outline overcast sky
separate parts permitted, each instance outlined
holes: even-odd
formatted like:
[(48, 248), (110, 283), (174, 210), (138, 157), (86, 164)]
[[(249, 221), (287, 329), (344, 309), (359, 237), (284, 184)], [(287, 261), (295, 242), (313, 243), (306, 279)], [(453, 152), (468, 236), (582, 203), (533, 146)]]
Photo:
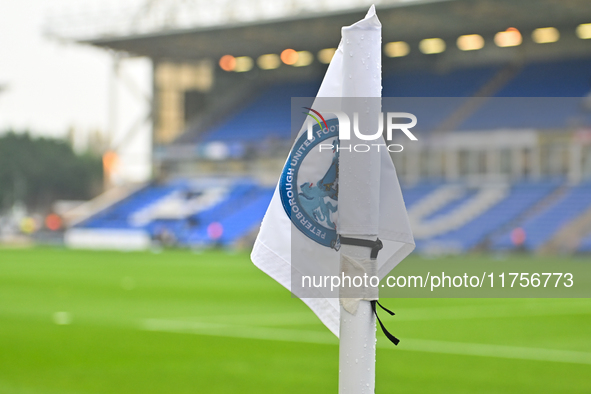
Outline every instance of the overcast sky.
[[(108, 97), (111, 63), (111, 58), (104, 50), (81, 45), (57, 41), (43, 36), (43, 26), (49, 15), (70, 12), (73, 4), (79, 9), (86, 7), (97, 9), (97, 0), (1, 0), (0, 5), (0, 84), (6, 87), (0, 94), (0, 133), (9, 129), (28, 130), (37, 135), (64, 136), (69, 128), (73, 127), (83, 135), (91, 130), (108, 131)], [(126, 151), (123, 158), (124, 170), (135, 180), (146, 178), (147, 152), (149, 141), (145, 136), (139, 136)], [(113, 132), (118, 135), (124, 133), (141, 113), (136, 102), (122, 92), (119, 128)], [(148, 90), (150, 85), (149, 62), (139, 59), (128, 66), (126, 72)]]

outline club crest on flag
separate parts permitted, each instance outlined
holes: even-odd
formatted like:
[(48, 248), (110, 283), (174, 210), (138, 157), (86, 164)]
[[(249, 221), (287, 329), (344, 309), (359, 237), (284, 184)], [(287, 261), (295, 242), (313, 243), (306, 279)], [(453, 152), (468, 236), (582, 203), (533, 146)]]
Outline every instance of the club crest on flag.
[[(286, 213), (298, 230), (314, 241), (324, 246), (338, 250), (339, 245), (337, 233), (338, 179), (338, 119), (331, 119), (323, 123), (326, 127), (319, 123), (313, 127), (314, 139), (308, 139), (306, 133), (302, 133), (296, 141), (282, 172), (279, 185), (279, 191), (282, 203)], [(319, 143), (331, 144), (333, 149), (317, 149)]]

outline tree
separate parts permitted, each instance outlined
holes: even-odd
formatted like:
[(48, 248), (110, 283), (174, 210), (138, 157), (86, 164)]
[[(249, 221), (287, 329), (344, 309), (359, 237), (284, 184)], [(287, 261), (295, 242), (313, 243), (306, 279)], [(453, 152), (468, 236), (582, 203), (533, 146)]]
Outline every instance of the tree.
[(85, 154), (77, 155), (68, 143), (61, 140), (45, 138), (32, 138), (28, 133), (16, 134), (11, 132), (0, 137), (0, 210), (4, 210), (12, 206), (15, 201), (22, 201), (30, 208), (37, 210), (46, 210), (52, 202), (58, 199), (87, 199), (93, 197), (100, 189), (102, 178), (102, 165), (100, 157)]

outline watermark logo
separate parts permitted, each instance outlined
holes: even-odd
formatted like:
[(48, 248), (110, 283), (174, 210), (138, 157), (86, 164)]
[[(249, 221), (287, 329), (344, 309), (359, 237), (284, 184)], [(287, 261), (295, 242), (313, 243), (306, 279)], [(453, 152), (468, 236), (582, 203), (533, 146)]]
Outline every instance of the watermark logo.
[[(398, 130), (402, 132), (412, 141), (417, 141), (416, 136), (409, 130), (417, 124), (417, 120), (416, 116), (410, 113), (402, 112), (389, 112), (385, 114), (386, 122), (386, 141), (392, 141), (394, 132)], [(305, 107), (304, 108), (314, 113), (305, 113), (309, 117), (306, 122), (307, 130), (306, 136), (308, 140), (314, 140), (323, 134), (329, 132), (327, 123), (323, 115), (319, 112), (311, 108)], [(354, 135), (360, 140), (365, 141), (376, 141), (380, 139), (384, 132), (384, 115), (381, 111), (378, 116), (377, 129), (374, 134), (363, 134), (360, 130), (359, 122), (360, 116), (358, 112), (353, 112), (353, 118), (352, 127)], [(402, 152), (403, 146), (399, 144), (356, 144), (354, 145), (340, 145), (337, 149), (359, 152), (367, 152), (374, 147), (379, 151), (382, 147), (386, 147), (389, 152)], [(338, 121), (338, 129), (338, 137), (340, 141), (344, 141), (351, 140), (351, 122), (349, 117), (345, 112), (339, 111), (333, 111), (329, 113), (334, 115)], [(331, 149), (331, 145), (321, 144), (318, 150)], [(411, 122), (401, 123), (398, 122), (405, 119)], [(314, 131), (316, 125), (319, 127)]]

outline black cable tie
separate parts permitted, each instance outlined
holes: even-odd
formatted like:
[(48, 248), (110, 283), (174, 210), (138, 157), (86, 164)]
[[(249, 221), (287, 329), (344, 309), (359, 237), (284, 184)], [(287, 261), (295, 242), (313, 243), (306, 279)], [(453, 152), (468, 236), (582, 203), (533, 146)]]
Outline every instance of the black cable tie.
[(374, 301), (385, 311), (391, 315), (392, 316), (396, 315), (395, 314), (395, 313), (390, 310), (386, 308), (380, 303), (379, 302), (378, 300)]
[(379, 251), (383, 248), (383, 243), (378, 237), (375, 241), (362, 239), (353, 238), (340, 236), (340, 244), (344, 244), (371, 248), (371, 252), (370, 257), (372, 259), (376, 259)]
[(376, 303), (384, 310), (390, 314), (390, 315), (394, 315), (394, 313), (381, 305), (377, 300), (372, 300), (371, 303), (372, 309), (374, 313), (376, 318), (381, 326), (382, 330), (386, 336), (394, 345), (399, 345), (397, 344), (401, 341), (400, 340), (390, 333), (385, 327), (378, 316), (376, 308)]

